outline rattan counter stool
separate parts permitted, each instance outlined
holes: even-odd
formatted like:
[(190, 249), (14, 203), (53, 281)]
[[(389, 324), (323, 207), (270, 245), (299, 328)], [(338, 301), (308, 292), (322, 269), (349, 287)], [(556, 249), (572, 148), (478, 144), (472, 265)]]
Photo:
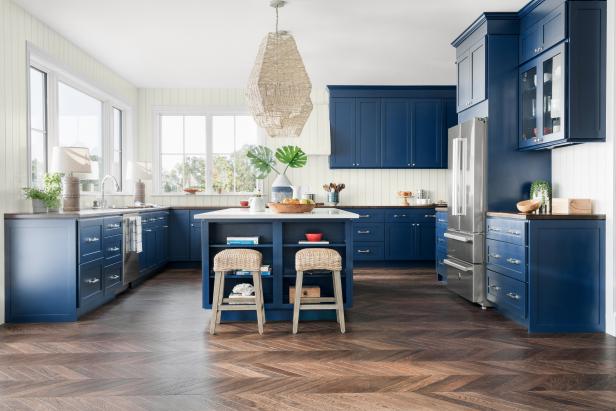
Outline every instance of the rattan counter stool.
[[(296, 276), (294, 306), (293, 311), (293, 334), (298, 333), (299, 318), (300, 310), (336, 310), (336, 315), (340, 328), (341, 333), (345, 333), (345, 324), (341, 276), (342, 264), (342, 259), (340, 254), (336, 251), (332, 249), (322, 248), (307, 248), (299, 250), (296, 254), (295, 259)], [(332, 274), (334, 293), (334, 297), (302, 297), (302, 289), (304, 273), (313, 270), (330, 271)], [(332, 304), (322, 304), (324, 303), (334, 303)]]
[[(210, 333), (214, 335), (217, 324), (220, 324), (222, 311), (242, 311), (255, 310), (256, 312), (259, 333), (263, 334), (263, 325), (265, 322), (265, 317), (263, 293), (261, 277), (262, 254), (256, 250), (250, 249), (227, 249), (215, 254), (213, 268), (215, 275), (213, 292), (212, 309), (210, 324)], [(224, 297), (224, 293), (225, 273), (229, 271), (235, 271), (240, 270), (250, 271), (252, 275), (255, 292), (254, 296), (238, 298), (233, 299), (234, 304), (230, 304), (230, 299)]]

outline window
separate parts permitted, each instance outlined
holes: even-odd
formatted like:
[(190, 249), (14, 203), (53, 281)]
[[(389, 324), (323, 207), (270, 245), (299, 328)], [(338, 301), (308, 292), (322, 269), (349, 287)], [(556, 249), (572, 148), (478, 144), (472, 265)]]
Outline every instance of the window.
[(28, 45), (30, 53), (29, 80), (30, 85), (29, 96), (30, 126), (28, 140), (29, 170), (30, 186), (42, 186), (43, 176), (48, 170), (52, 148), (59, 146), (73, 146), (88, 147), (91, 158), (91, 174), (79, 175), (82, 193), (100, 193), (100, 181), (106, 173), (114, 176), (122, 188), (126, 161), (125, 150), (127, 146), (126, 130), (131, 129), (126, 125), (130, 118), (130, 107), (86, 81), (68, 72), (58, 64), (37, 53), (34, 46)]
[(115, 177), (120, 185), (120, 189), (122, 189), (123, 161), (123, 118), (123, 111), (115, 107), (112, 107), (112, 136), (113, 134), (112, 143), (112, 154), (110, 174)]
[(32, 187), (42, 186), (43, 180), (43, 175), (47, 169), (47, 156), (46, 154), (47, 148), (47, 73), (30, 66), (30, 94), (29, 98), (30, 120), (30, 144), (29, 149), (30, 173), (30, 181)]
[(66, 146), (87, 147), (90, 153), (91, 167), (91, 173), (80, 178), (82, 192), (99, 192), (99, 183), (103, 172), (102, 161), (103, 157), (102, 146), (102, 102), (60, 81), (58, 87), (58, 110), (59, 114), (58, 131), (58, 146)]
[(184, 188), (193, 187), (198, 188), (208, 193), (231, 193), (254, 192), (256, 185), (256, 178), (252, 175), (246, 156), (247, 150), (253, 145), (258, 144), (258, 129), (252, 117), (246, 115), (226, 114), (222, 115), (202, 114), (193, 115), (173, 114), (159, 114), (159, 188), (162, 193), (181, 193)]

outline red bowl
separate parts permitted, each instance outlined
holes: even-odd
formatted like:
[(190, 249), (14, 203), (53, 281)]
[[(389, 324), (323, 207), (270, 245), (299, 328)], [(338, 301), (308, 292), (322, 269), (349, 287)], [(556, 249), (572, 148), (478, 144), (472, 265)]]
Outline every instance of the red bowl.
[(310, 241), (321, 241), (323, 237), (323, 234), (321, 233), (306, 233), (305, 235), (307, 240)]
[(242, 200), (241, 202), (240, 200), (240, 206), (243, 207), (248, 207), (249, 203), (249, 201)]

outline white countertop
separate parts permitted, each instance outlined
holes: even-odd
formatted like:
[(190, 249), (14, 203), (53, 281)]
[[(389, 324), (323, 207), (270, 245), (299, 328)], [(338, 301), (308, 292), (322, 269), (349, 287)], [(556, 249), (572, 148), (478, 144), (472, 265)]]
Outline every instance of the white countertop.
[(195, 215), (195, 219), (219, 220), (234, 219), (242, 220), (243, 219), (263, 219), (268, 220), (291, 219), (355, 219), (360, 218), (358, 214), (334, 208), (315, 208), (311, 213), (276, 213), (269, 209), (264, 212), (251, 213), (249, 209), (243, 208), (229, 208), (226, 209), (203, 213)]

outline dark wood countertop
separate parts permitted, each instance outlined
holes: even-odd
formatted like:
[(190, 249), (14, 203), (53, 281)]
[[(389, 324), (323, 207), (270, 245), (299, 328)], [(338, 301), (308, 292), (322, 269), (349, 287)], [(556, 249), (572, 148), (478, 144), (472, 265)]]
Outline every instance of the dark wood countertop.
[(530, 214), (511, 212), (498, 212), (490, 211), (485, 214), (489, 217), (495, 217), (510, 218), (524, 220), (605, 220), (606, 218), (605, 214), (538, 214), (530, 213)]

